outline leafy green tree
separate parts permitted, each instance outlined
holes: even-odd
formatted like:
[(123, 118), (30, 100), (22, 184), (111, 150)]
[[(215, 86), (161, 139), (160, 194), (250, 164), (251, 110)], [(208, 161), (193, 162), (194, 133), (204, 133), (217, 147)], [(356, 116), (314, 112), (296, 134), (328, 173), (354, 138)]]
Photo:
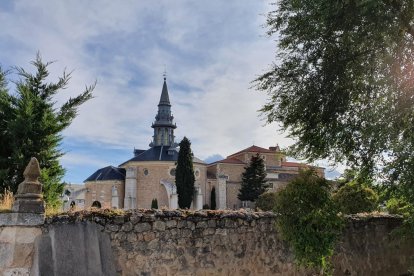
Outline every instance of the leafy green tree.
[(19, 183), (23, 182), (23, 172), (31, 157), (37, 157), (41, 168), (41, 181), (43, 185), (43, 193), (47, 204), (52, 207), (59, 205), (59, 197), (63, 191), (62, 178), (65, 172), (58, 159), (64, 154), (59, 147), (62, 140), (62, 131), (68, 127), (77, 114), (77, 110), (80, 105), (92, 98), (92, 92), (94, 85), (87, 87), (79, 96), (69, 99), (58, 108), (54, 99), (55, 95), (66, 88), (72, 74), (65, 73), (54, 83), (50, 83), (48, 79), (49, 75), (48, 67), (51, 63), (44, 63), (38, 53), (36, 58), (31, 64), (35, 67), (35, 73), (31, 73), (22, 68), (18, 67), (14, 70), (20, 78), (16, 83), (15, 93), (9, 93), (4, 71), (0, 75), (0, 138), (2, 145), (0, 151), (0, 185), (4, 188), (8, 188), (16, 192)]
[(315, 0), (311, 1), (281, 0), (276, 3), (276, 9), (267, 15), (268, 35), (277, 35), (278, 42), (277, 59), (270, 70), (256, 79), (257, 89), (269, 92), (270, 100), (262, 109), (269, 122), (278, 121), (291, 136), (297, 138), (297, 143), (290, 149), (297, 157), (311, 160), (326, 158), (338, 162), (346, 162), (366, 175), (379, 174), (387, 183), (398, 184), (399, 188), (404, 190), (410, 202), (414, 202), (414, 129), (414, 50), (414, 2), (410, 0), (392, 1), (363, 0), (347, 1)]
[(267, 185), (265, 178), (266, 178), (266, 173), (263, 159), (261, 158), (259, 154), (257, 154), (251, 157), (249, 165), (245, 167), (245, 170), (242, 175), (242, 182), (241, 187), (239, 191), (238, 198), (242, 201), (250, 201), (254, 202), (260, 195), (266, 191)]
[(273, 192), (265, 192), (258, 197), (256, 201), (256, 208), (258, 208), (263, 211), (271, 211), (275, 209), (276, 203), (278, 199), (278, 197), (277, 193)]
[(177, 164), (176, 168), (175, 181), (177, 189), (178, 199), (178, 204), (180, 208), (190, 208), (192, 203), (195, 191), (194, 182), (195, 184), (195, 178), (193, 166), (193, 154), (191, 150), (191, 143), (185, 136), (179, 144), (180, 148), (178, 156)]
[(295, 257), (299, 264), (311, 267), (322, 267), (325, 274), (329, 266), (329, 258), (333, 253), (335, 243), (341, 232), (343, 225), (343, 219), (338, 216), (338, 210), (331, 197), (330, 184), (326, 179), (318, 177), (316, 173), (312, 170), (301, 171), (298, 176), (288, 183), (288, 185), (278, 193), (274, 211), (279, 214), (276, 224), (283, 238), (289, 243), (293, 250)]
[(215, 210), (216, 208), (216, 190), (214, 186), (211, 191), (211, 197), (210, 201), (212, 202), (210, 202), (211, 210)]
[(333, 199), (336, 204), (341, 212), (345, 214), (353, 214), (365, 212), (371, 212), (377, 210), (379, 206), (378, 201), (379, 198), (376, 192), (362, 183), (355, 181), (351, 181), (343, 186), (333, 195)]

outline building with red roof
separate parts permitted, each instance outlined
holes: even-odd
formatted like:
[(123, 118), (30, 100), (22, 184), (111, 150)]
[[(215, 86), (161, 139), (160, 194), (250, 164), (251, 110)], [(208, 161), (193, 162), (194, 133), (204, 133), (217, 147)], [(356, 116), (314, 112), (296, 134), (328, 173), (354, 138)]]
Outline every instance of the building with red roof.
[[(282, 188), (303, 169), (311, 168), (311, 166), (303, 163), (287, 161), (285, 155), (278, 146), (266, 148), (254, 145), (230, 155), (226, 158), (207, 165), (207, 181), (205, 190), (211, 190), (214, 186), (216, 190), (216, 200), (218, 208), (223, 209), (235, 209), (243, 207), (252, 207), (245, 203), (240, 201), (237, 196), (241, 187), (242, 179), (242, 174), (245, 170), (245, 167), (249, 164), (251, 157), (258, 154), (263, 158), (267, 174), (267, 180), (269, 187), (269, 191), (277, 192)], [(324, 177), (324, 168), (316, 167), (312, 167), (320, 176)], [(206, 198), (207, 203), (211, 200), (207, 193)]]

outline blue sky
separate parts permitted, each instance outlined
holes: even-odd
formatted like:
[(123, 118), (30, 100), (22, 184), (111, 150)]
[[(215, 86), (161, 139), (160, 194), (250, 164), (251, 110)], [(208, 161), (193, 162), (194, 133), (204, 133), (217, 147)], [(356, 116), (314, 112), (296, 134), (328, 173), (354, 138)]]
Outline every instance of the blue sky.
[(162, 76), (165, 65), (167, 69), (167, 81), (173, 113), (178, 127), (176, 133), (178, 143), (185, 134), (192, 142), (192, 148), (196, 156), (202, 159), (210, 159), (228, 155), (254, 144), (265, 148), (277, 144), (285, 148), (294, 142), (280, 132), (276, 124), (266, 125), (257, 110), (266, 102), (267, 94), (250, 89), (252, 80), (267, 69), (274, 59), (276, 50), (275, 38), (265, 36), (265, 14), (274, 7), (267, 1), (244, 0), (208, 1), (84, 1), (8, 0), (0, 2), (0, 63), (3, 68), (18, 66), (31, 70), (30, 62), (39, 50), (45, 61), (57, 61), (50, 67), (52, 80), (56, 79), (65, 69), (74, 70), (69, 87), (57, 96), (57, 105), (82, 91), (85, 86), (97, 81), (94, 98), (81, 107), (78, 116), (64, 133), (62, 148), (66, 153), (61, 162), (67, 170), (65, 182), (80, 183), (96, 170), (107, 165), (117, 165), (131, 158), (134, 148), (148, 149), (152, 134), (151, 124), (156, 113), (162, 86)]

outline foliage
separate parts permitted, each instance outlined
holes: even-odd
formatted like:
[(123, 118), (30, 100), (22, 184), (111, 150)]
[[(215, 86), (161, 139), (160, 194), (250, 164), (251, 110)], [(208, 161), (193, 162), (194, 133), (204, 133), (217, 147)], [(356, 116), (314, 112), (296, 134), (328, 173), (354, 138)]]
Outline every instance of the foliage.
[(249, 165), (245, 169), (242, 175), (242, 182), (238, 197), (242, 201), (250, 201), (254, 202), (259, 196), (266, 191), (267, 186), (265, 178), (266, 178), (266, 173), (263, 160), (258, 153), (251, 157)]
[(195, 182), (195, 178), (193, 164), (193, 154), (191, 150), (191, 143), (185, 136), (179, 144), (180, 148), (178, 156), (177, 164), (176, 168), (175, 181), (177, 189), (178, 199), (178, 204), (180, 208), (190, 208), (194, 196), (195, 190), (194, 184)]
[(210, 202), (211, 200), (210, 204), (211, 206), (211, 210), (216, 210), (216, 190), (214, 186), (211, 191), (211, 195), (210, 195), (211, 197)]
[(414, 60), (414, 2), (410, 0), (392, 1), (362, 0), (348, 1), (315, 0), (311, 1), (281, 0), (276, 3), (275, 11), (270, 12), (267, 17), (268, 35), (276, 35), (278, 39), (277, 59), (270, 70), (255, 80), (257, 89), (269, 92), (270, 100), (261, 110), (266, 115), (268, 122), (278, 121), (291, 136), (297, 138), (297, 143), (290, 149), (296, 156), (311, 160), (326, 158), (336, 162), (346, 162), (366, 175), (379, 174), (387, 183), (394, 184), (405, 192), (409, 201), (414, 202), (414, 124), (414, 73), (412, 61)]
[(374, 211), (378, 209), (378, 195), (370, 188), (362, 184), (357, 181), (351, 181), (343, 186), (333, 195), (333, 199), (342, 213), (347, 214), (352, 214), (366, 212), (370, 212)]
[(278, 198), (277, 193), (273, 192), (266, 192), (262, 194), (261, 194), (256, 201), (256, 208), (258, 208), (261, 210), (266, 211), (270, 211), (274, 210)]
[(11, 210), (14, 202), (14, 197), (13, 193), (9, 190), (5, 188), (0, 196), (0, 210)]
[(23, 172), (31, 157), (36, 157), (40, 163), (41, 171), (41, 181), (43, 185), (43, 192), (47, 205), (53, 208), (60, 204), (59, 197), (63, 191), (63, 185), (61, 181), (65, 171), (59, 162), (59, 158), (64, 154), (59, 147), (62, 140), (62, 131), (68, 127), (76, 116), (78, 107), (91, 98), (94, 85), (88, 87), (79, 95), (66, 101), (58, 109), (55, 99), (56, 95), (67, 87), (71, 74), (64, 72), (55, 83), (49, 82), (49, 73), (48, 68), (51, 64), (50, 62), (44, 63), (39, 54), (31, 64), (35, 67), (36, 73), (31, 73), (19, 67), (13, 69), (20, 78), (16, 83), (16, 93), (9, 93), (7, 87), (6, 72), (0, 71), (0, 145), (0, 187), (9, 189), (13, 192), (17, 191), (18, 184), (23, 181)]
[(326, 179), (318, 177), (315, 172), (310, 170), (300, 172), (299, 176), (294, 179), (282, 190), (278, 193), (275, 207), (275, 211), (279, 216), (276, 222), (282, 236), (292, 246), (295, 257), (299, 264), (311, 267), (321, 267), (326, 270), (329, 264), (328, 259), (332, 255), (336, 240), (340, 234), (344, 224), (342, 218), (338, 215), (338, 211), (331, 197), (329, 183)]
[(391, 198), (387, 201), (386, 206), (387, 209), (390, 214), (395, 214), (402, 215), (405, 217), (409, 217), (414, 209), (412, 205), (409, 203), (402, 197), (395, 197)]
[(153, 199), (152, 200), (151, 205), (151, 209), (158, 209), (158, 202), (156, 198), (155, 198)]

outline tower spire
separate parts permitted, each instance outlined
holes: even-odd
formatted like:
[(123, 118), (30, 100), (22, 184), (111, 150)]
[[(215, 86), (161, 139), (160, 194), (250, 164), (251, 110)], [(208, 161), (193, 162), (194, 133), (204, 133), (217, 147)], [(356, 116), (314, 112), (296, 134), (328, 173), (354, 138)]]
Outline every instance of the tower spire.
[(165, 146), (176, 147), (174, 140), (175, 136), (174, 135), (174, 130), (176, 126), (173, 122), (174, 118), (171, 113), (171, 107), (166, 80), (166, 72), (163, 73), (164, 80), (160, 100), (158, 106), (158, 112), (155, 117), (155, 121), (151, 126), (154, 130), (153, 140), (150, 145), (151, 147), (160, 146)]

